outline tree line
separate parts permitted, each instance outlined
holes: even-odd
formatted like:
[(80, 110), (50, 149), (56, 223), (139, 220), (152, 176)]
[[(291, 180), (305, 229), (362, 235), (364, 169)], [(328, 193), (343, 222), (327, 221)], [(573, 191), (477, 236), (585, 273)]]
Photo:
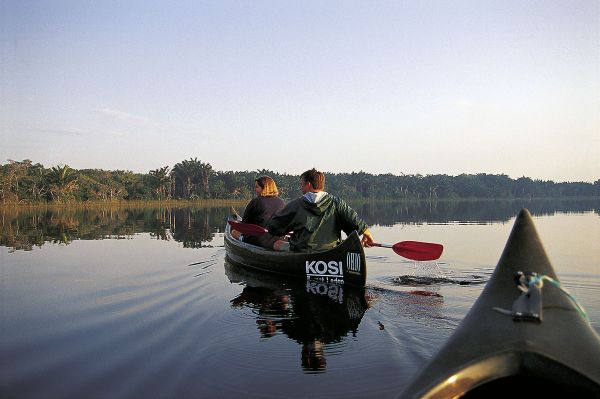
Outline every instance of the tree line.
[[(74, 169), (66, 165), (59, 165), (48, 168), (30, 160), (16, 161), (10, 160), (5, 164), (0, 164), (0, 203), (65, 203), (85, 201), (160, 200), (233, 199), (250, 199), (253, 194), (254, 179), (262, 175), (274, 177), (283, 198), (292, 198), (299, 195), (298, 182), (300, 176), (266, 170), (246, 171), (215, 171), (211, 165), (194, 158), (177, 163), (172, 167), (166, 166), (143, 173), (119, 170), (85, 169)], [(496, 198), (511, 199), (526, 198), (600, 197), (600, 179), (593, 183), (583, 182), (554, 182), (523, 177), (513, 179), (506, 175), (480, 173), (451, 176), (443, 174), (427, 175), (413, 175), (373, 174), (360, 171), (349, 173), (326, 173), (326, 190), (348, 200), (418, 200)]]

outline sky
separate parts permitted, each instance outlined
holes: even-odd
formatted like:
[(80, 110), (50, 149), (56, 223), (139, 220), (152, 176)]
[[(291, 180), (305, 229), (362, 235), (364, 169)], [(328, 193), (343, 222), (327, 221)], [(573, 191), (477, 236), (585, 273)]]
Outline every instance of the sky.
[(556, 181), (597, 181), (600, 177), (600, 2), (596, 0), (529, 0), (264, 1), (186, 1), (0, 0), (0, 163), (28, 159), (48, 167), (65, 164), (77, 169), (129, 170), (143, 173), (195, 157), (218, 171), (269, 170), (297, 175), (313, 167), (326, 172), (358, 172), (404, 174), (458, 174), (487, 173)]

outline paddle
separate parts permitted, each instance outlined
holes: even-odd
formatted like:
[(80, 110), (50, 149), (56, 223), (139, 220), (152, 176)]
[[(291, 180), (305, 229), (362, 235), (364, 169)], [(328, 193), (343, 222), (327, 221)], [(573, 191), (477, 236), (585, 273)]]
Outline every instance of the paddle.
[[(439, 244), (415, 241), (403, 241), (392, 245), (388, 244), (373, 243), (373, 246), (388, 248), (391, 248), (397, 254), (408, 259), (419, 261), (429, 261), (439, 259), (443, 251), (443, 246)], [(267, 233), (267, 229), (258, 225), (246, 223), (231, 220), (227, 223), (234, 229), (245, 235), (261, 235)]]
[(263, 227), (255, 224), (245, 223), (233, 220), (229, 220), (228, 223), (231, 227), (231, 228), (236, 230), (240, 232), (241, 234), (246, 235), (260, 235), (265, 234), (269, 231)]
[(388, 244), (373, 243), (372, 246), (391, 248), (397, 254), (408, 259), (419, 261), (430, 261), (439, 259), (443, 251), (443, 246), (440, 244), (415, 241), (403, 241), (392, 245)]

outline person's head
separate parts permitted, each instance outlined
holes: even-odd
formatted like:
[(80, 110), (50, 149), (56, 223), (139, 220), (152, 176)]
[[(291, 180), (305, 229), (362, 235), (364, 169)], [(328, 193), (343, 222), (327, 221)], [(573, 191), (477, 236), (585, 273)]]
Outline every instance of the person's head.
[(305, 193), (309, 191), (320, 191), (324, 190), (325, 184), (325, 175), (321, 172), (313, 168), (303, 173), (300, 177), (300, 181), (302, 192)]
[(258, 196), (267, 197), (271, 197), (278, 196), (278, 190), (275, 181), (271, 177), (267, 176), (261, 176), (255, 180), (255, 190)]

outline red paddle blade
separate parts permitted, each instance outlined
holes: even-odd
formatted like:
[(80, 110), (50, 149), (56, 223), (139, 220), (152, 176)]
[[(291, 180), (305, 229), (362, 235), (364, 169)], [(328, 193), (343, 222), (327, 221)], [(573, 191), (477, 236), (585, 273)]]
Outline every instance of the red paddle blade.
[(233, 220), (229, 220), (228, 223), (231, 227), (231, 228), (236, 230), (240, 232), (241, 234), (246, 235), (261, 235), (267, 233), (267, 231), (264, 227), (254, 224), (245, 223)]
[(395, 253), (408, 259), (419, 261), (429, 261), (439, 259), (443, 251), (443, 246), (440, 244), (423, 242), (413, 241), (402, 241), (393, 245), (392, 248)]

